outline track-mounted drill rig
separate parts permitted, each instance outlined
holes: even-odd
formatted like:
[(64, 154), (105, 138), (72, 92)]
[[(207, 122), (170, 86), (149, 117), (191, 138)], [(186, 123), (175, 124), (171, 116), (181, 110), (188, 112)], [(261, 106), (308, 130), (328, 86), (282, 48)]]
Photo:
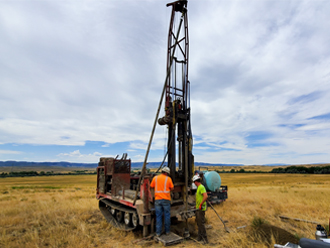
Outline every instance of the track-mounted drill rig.
[[(154, 232), (155, 219), (154, 198), (153, 189), (150, 188), (150, 182), (156, 174), (148, 173), (146, 169), (148, 155), (157, 123), (161, 125), (166, 125), (168, 130), (167, 152), (162, 163), (156, 173), (165, 165), (170, 168), (174, 189), (171, 195), (171, 216), (186, 221), (195, 214), (194, 196), (189, 195), (194, 171), (194, 158), (192, 152), (191, 112), (190, 107), (190, 83), (188, 79), (188, 55), (189, 49), (187, 7), (187, 0), (179, 0), (166, 5), (172, 8), (168, 38), (166, 76), (158, 108), (141, 173), (137, 175), (131, 174), (131, 161), (125, 153), (122, 158), (101, 158), (97, 170), (97, 192), (96, 196), (99, 201), (99, 208), (104, 216), (112, 225), (123, 230), (132, 230), (139, 226), (143, 226), (143, 237)], [(210, 200), (214, 203), (218, 203), (227, 199), (227, 188), (222, 188), (212, 193)], [(159, 113), (164, 99), (165, 101), (165, 115), (159, 119)], [(167, 163), (163, 164), (167, 156)], [(176, 18), (177, 14), (181, 18)], [(186, 236), (190, 234), (185, 232)]]

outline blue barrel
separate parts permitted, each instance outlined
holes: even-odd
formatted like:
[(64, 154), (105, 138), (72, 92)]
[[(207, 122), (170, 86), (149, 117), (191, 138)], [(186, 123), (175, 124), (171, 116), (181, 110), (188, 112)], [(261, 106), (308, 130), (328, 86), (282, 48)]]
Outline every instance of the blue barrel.
[(220, 188), (221, 184), (221, 178), (219, 174), (217, 172), (213, 171), (208, 171), (204, 173), (203, 185), (204, 185), (207, 191), (215, 192), (216, 190)]

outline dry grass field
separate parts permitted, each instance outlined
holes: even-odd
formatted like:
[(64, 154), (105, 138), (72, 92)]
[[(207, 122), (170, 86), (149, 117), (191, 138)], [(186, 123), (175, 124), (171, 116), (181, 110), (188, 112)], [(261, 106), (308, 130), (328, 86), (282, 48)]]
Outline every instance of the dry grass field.
[[(118, 231), (110, 226), (105, 220), (98, 209), (95, 193), (96, 175), (85, 175), (81, 176), (64, 176), (13, 178), (0, 178), (0, 247), (129, 247), (164, 247), (152, 241), (142, 241), (132, 245), (132, 241), (143, 237), (141, 231), (127, 232)], [(207, 230), (211, 246), (232, 248), (241, 247), (274, 247), (275, 239), (271, 234), (267, 239), (252, 227), (252, 223), (259, 225), (264, 221), (271, 225), (287, 230), (296, 238), (304, 237), (314, 238), (316, 224), (292, 221), (294, 220), (284, 221), (279, 218), (279, 215), (315, 221), (327, 226), (330, 215), (330, 175), (260, 174), (227, 174), (221, 174), (222, 185), (227, 185), (229, 189), (229, 199), (221, 205), (214, 207), (219, 214), (227, 223), (230, 233), (225, 232), (224, 227), (210, 207), (206, 213), (207, 223), (211, 228)], [(192, 240), (185, 240), (184, 242), (173, 247), (203, 247)], [(189, 222), (192, 237), (196, 237), (197, 228), (193, 218)], [(247, 227), (237, 229), (243, 226)]]

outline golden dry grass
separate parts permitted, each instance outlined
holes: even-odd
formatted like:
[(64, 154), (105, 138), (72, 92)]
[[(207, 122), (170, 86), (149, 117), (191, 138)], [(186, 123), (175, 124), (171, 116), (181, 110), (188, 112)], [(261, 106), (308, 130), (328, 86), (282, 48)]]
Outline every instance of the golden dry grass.
[[(144, 247), (148, 246), (161, 247), (163, 246), (152, 241), (138, 243), (132, 246), (132, 241), (142, 237), (141, 231), (129, 232), (122, 232), (111, 227), (105, 220), (98, 209), (95, 193), (96, 175), (82, 176), (64, 176), (17, 178), (0, 178), (0, 247), (122, 247), (127, 246)], [(330, 175), (238, 174), (221, 174), (222, 184), (229, 187), (229, 199), (221, 205), (215, 207), (222, 219), (228, 221), (227, 225), (232, 233), (226, 233), (222, 224), (210, 207), (206, 214), (207, 223), (213, 227), (207, 230), (210, 242), (218, 246), (231, 248), (238, 247), (268, 247), (260, 240), (252, 238), (250, 228), (253, 218), (258, 217), (267, 221), (272, 225), (282, 228), (299, 237), (314, 238), (315, 224), (291, 221), (283, 221), (277, 216), (282, 215), (320, 222), (324, 225), (328, 223), (330, 208)], [(191, 240), (187, 240), (175, 247), (203, 247)], [(189, 221), (192, 236), (196, 234), (196, 228), (193, 218)], [(238, 227), (247, 225), (247, 228), (237, 229)]]

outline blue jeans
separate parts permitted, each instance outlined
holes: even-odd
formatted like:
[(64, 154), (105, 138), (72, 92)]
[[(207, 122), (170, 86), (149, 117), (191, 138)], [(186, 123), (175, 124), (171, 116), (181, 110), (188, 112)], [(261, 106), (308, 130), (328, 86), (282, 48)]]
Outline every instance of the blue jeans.
[(164, 213), (165, 225), (165, 233), (169, 233), (170, 232), (171, 218), (170, 209), (170, 205), (171, 205), (169, 200), (156, 200), (155, 202), (156, 220), (156, 234), (159, 235), (160, 235), (162, 231), (162, 227), (163, 223), (162, 222), (163, 215)]

